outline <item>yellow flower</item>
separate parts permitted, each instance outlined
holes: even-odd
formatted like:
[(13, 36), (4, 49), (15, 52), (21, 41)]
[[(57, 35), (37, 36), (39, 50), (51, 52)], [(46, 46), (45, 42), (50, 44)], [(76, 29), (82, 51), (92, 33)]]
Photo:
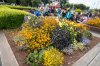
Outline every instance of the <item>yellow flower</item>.
[(100, 18), (94, 18), (96, 19), (92, 19), (88, 20), (86, 24), (97, 27), (100, 27)]
[(60, 22), (59, 21), (59, 26), (62, 27), (62, 23)]
[(44, 65), (47, 66), (58, 66), (62, 65), (64, 58), (63, 54), (56, 49), (55, 48), (53, 49), (49, 49), (44, 52), (44, 58), (43, 56), (44, 61)]

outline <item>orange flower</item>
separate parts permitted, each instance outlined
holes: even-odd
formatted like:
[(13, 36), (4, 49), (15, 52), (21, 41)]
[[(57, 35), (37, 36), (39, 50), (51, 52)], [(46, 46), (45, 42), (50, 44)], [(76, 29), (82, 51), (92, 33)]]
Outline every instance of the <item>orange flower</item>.
[(100, 18), (94, 18), (96, 19), (92, 19), (88, 20), (86, 24), (93, 26), (98, 27), (100, 28)]

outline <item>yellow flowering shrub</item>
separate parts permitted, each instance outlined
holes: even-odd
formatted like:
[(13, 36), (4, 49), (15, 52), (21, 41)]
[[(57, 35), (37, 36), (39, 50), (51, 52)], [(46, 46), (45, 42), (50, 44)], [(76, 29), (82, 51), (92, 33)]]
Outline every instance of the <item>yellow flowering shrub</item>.
[(33, 49), (42, 49), (50, 45), (51, 43), (50, 34), (46, 32), (42, 29), (38, 28), (32, 28), (28, 22), (27, 22), (22, 25), (22, 29), (18, 34), (18, 35), (14, 37), (14, 39), (15, 43), (19, 45), (20, 46), (24, 46), (32, 50)]
[(85, 25), (84, 24), (76, 23), (71, 21), (65, 20), (67, 19), (63, 19), (61, 20), (59, 25), (62, 26), (63, 24), (69, 27), (71, 27), (69, 28), (75, 30), (79, 30), (83, 31), (87, 29)]
[(18, 32), (18, 33), (14, 38), (15, 43), (19, 46), (26, 46), (28, 44), (27, 40), (31, 40), (33, 38), (32, 34), (33, 36), (33, 32), (32, 27), (29, 26), (29, 22), (28, 24), (27, 22), (23, 24), (22, 29), (22, 30)]
[(41, 29), (45, 30), (46, 32), (50, 32), (51, 31), (56, 27), (58, 23), (56, 19), (53, 17), (45, 17), (43, 21), (43, 26), (41, 26)]
[(42, 49), (48, 47), (51, 43), (51, 41), (50, 34), (45, 32), (44, 30), (37, 28), (33, 30), (33, 36), (32, 40), (29, 41), (28, 46), (29, 48), (34, 49)]
[(28, 22), (23, 23), (22, 28), (21, 32), (20, 30), (17, 36), (15, 36), (14, 40), (16, 43), (17, 44), (20, 46), (24, 46), (32, 50), (33, 49), (42, 49), (49, 46), (51, 43), (50, 32), (56, 27), (57, 23), (58, 22), (54, 19), (56, 18), (50, 17), (45, 17), (43, 20), (43, 26), (42, 24), (39, 28), (37, 27), (30, 26), (32, 25)]
[(49, 49), (45, 51), (44, 52), (44, 58), (43, 56), (44, 61), (44, 65), (47, 66), (58, 66), (62, 65), (63, 61), (64, 61), (64, 57), (63, 54), (56, 49), (55, 48), (53, 49)]
[(96, 19), (92, 19), (88, 20), (86, 24), (93, 26), (98, 27), (100, 28), (100, 18), (94, 18)]

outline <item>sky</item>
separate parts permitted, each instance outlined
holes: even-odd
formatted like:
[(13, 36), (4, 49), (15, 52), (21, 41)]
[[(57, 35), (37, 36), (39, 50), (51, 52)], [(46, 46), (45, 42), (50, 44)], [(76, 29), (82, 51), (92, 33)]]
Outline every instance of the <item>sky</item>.
[(80, 4), (84, 4), (91, 7), (90, 8), (90, 9), (94, 9), (95, 8), (100, 9), (100, 0), (69, 0), (70, 3)]

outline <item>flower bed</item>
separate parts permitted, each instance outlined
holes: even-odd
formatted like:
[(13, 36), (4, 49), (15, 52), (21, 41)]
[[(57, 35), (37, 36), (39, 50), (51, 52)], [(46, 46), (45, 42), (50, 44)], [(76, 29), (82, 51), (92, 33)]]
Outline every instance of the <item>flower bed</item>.
[(86, 24), (88, 24), (86, 26), (90, 29), (88, 30), (94, 31), (100, 33), (100, 18), (96, 18), (88, 20)]
[[(29, 16), (29, 21), (24, 23), (22, 26), (22, 29), (14, 38), (15, 43), (22, 49), (25, 49), (30, 51), (30, 54), (29, 54), (27, 62), (32, 65), (34, 66), (36, 65), (38, 66), (38, 64), (43, 62), (43, 65), (47, 65), (45, 66), (51, 65), (60, 66), (62, 64), (63, 60), (62, 61), (58, 61), (61, 59), (57, 59), (54, 61), (50, 60), (49, 57), (51, 56), (48, 56), (45, 60), (45, 53), (47, 49), (48, 51), (48, 48), (52, 46), (54, 48), (56, 48), (60, 50), (56, 53), (54, 54), (56, 54), (60, 53), (57, 58), (60, 57), (58, 58), (63, 58), (63, 54), (61, 57), (60, 54), (62, 53), (58, 52), (61, 51), (65, 48), (67, 47), (72, 50), (76, 50), (80, 49), (82, 51), (87, 44), (88, 46), (88, 44), (90, 40), (89, 40), (91, 37), (92, 36), (90, 32), (87, 31), (85, 26), (81, 24), (77, 24), (73, 22), (67, 21), (65, 19), (61, 19), (59, 22), (59, 20), (54, 18), (55, 17), (37, 17), (33, 15), (34, 16)], [(52, 52), (56, 51), (58, 50), (52, 50), (51, 48), (49, 49), (53, 51)], [(44, 61), (47, 60), (48, 60), (48, 63)], [(52, 61), (52, 63), (51, 64), (47, 64), (50, 63), (50, 62)], [(49, 53), (51, 54), (53, 53)], [(37, 56), (34, 56), (35, 55)], [(55, 63), (56, 62), (58, 63)]]
[[(9, 43), (16, 58), (18, 62), (19, 66), (30, 66), (26, 63), (26, 59), (29, 52), (27, 51), (23, 51), (18, 49), (18, 47), (13, 41), (13, 37), (17, 35), (16, 34), (21, 30), (17, 29), (12, 29), (14, 30), (6, 30), (4, 31)], [(79, 51), (81, 50), (75, 51), (73, 51), (75, 52), (70, 55), (67, 54), (67, 56), (65, 53), (64, 58), (64, 62), (63, 66), (72, 66), (73, 62), (74, 63), (79, 59), (86, 53), (92, 48), (98, 43), (100, 42), (100, 38), (93, 37), (93, 38), (90, 43), (89, 47), (90, 49), (89, 50)], [(41, 64), (39, 65), (41, 66)]]
[[(67, 53), (72, 53), (76, 50), (81, 50), (81, 51), (85, 50), (85, 49), (88, 45), (92, 36), (90, 32), (86, 30), (86, 27), (84, 25), (75, 23), (73, 22), (68, 21), (64, 19), (61, 19), (59, 20), (53, 17), (43, 17), (29, 16), (29, 18), (28, 22), (25, 22), (22, 26), (22, 28), (14, 38), (14, 41), (19, 48), (22, 49), (27, 50), (29, 54), (27, 58), (27, 63), (34, 66), (38, 66), (40, 64), (47, 66), (49, 65), (58, 66), (62, 65), (64, 60), (63, 57), (64, 59), (64, 54), (62, 53), (65, 48), (67, 48), (66, 54)], [(51, 55), (54, 58), (50, 59)], [(62, 60), (60, 59), (58, 58), (62, 58)]]
[(86, 24), (93, 26), (100, 28), (100, 18), (96, 18), (88, 20)]

